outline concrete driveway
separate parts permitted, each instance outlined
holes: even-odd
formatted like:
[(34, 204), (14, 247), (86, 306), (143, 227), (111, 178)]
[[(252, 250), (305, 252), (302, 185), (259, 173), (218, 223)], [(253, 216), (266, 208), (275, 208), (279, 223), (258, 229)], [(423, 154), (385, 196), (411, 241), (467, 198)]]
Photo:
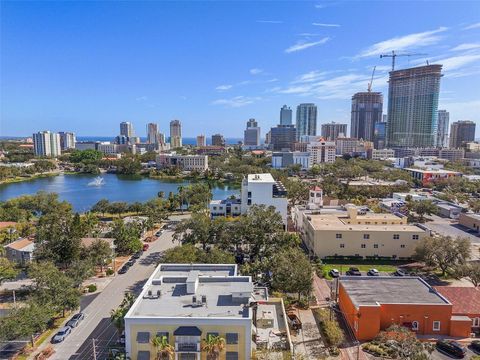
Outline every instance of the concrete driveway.
[[(60, 360), (73, 359), (82, 360), (93, 359), (94, 347), (95, 343), (96, 360), (107, 359), (109, 346), (115, 343), (118, 337), (115, 327), (110, 323), (110, 311), (119, 306), (126, 291), (132, 291), (138, 294), (144, 284), (153, 271), (163, 251), (178, 245), (172, 241), (172, 230), (165, 230), (159, 239), (149, 245), (150, 247), (124, 275), (117, 274), (113, 280), (106, 287), (103, 291), (97, 294), (87, 295), (82, 298), (81, 305), (81, 311), (85, 313), (85, 319), (72, 332), (63, 343), (53, 345), (56, 352), (51, 358)], [(181, 216), (171, 216), (172, 220), (178, 220)]]

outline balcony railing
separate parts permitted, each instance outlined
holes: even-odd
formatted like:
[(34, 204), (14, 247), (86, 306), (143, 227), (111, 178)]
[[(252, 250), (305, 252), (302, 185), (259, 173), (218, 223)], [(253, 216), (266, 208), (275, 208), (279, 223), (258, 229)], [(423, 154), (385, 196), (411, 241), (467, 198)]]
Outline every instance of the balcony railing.
[(178, 341), (175, 345), (176, 351), (179, 352), (199, 352), (200, 350), (200, 343), (178, 343)]

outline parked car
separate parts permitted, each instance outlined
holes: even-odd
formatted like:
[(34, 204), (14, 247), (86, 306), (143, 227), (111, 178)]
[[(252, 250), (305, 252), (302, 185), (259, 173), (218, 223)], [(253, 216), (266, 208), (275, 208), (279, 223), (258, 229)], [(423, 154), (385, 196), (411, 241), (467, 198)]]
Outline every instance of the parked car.
[(401, 276), (399, 277), (407, 276), (407, 274), (405, 270), (399, 268), (395, 271), (394, 276)]
[(129, 267), (126, 265), (125, 265), (117, 272), (120, 274), (125, 274), (128, 270)]
[(155, 236), (160, 237), (162, 235), (163, 231), (164, 230), (160, 230), (156, 232), (155, 235)]
[(377, 269), (373, 268), (371, 269), (367, 272), (368, 277), (369, 276), (379, 276), (379, 271)]
[(72, 327), (70, 328), (74, 328), (77, 327), (80, 322), (80, 321), (84, 319), (84, 314), (82, 313), (77, 313), (79, 314), (75, 314), (66, 324), (66, 325)]
[(471, 349), (477, 353), (479, 353), (480, 355), (480, 340), (474, 340), (470, 345)]
[(143, 244), (143, 251), (147, 251), (149, 248), (149, 244)]
[(139, 251), (135, 253), (132, 257), (134, 259), (139, 259), (143, 253), (142, 251)]
[(136, 259), (132, 257), (133, 258), (131, 258), (127, 261), (126, 265), (130, 267), (134, 265), (136, 261)]
[(336, 269), (332, 269), (329, 271), (329, 275), (333, 278), (338, 278), (340, 274), (340, 272)]
[(360, 271), (357, 267), (350, 267), (348, 271), (347, 270), (346, 275), (353, 276), (360, 276), (362, 275)]
[(64, 341), (67, 336), (71, 333), (72, 328), (69, 326), (64, 326), (64, 327), (60, 329), (57, 333), (52, 339), (52, 343), (59, 343)]
[(466, 350), (462, 345), (455, 341), (449, 340), (441, 340), (437, 341), (436, 346), (437, 350), (448, 355), (458, 358), (463, 358), (466, 354)]

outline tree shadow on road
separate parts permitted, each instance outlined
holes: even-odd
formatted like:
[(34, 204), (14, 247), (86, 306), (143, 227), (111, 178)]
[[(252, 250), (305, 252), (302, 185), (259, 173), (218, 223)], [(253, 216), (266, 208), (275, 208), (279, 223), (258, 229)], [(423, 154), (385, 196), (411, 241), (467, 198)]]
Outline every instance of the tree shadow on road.
[(156, 265), (159, 263), (162, 257), (163, 253), (161, 252), (154, 252), (149, 254), (144, 258), (140, 259), (139, 264), (146, 266), (149, 266), (153, 264)]
[(139, 295), (143, 288), (145, 284), (148, 279), (143, 279), (145, 280), (140, 280), (136, 282), (130, 286), (128, 288), (129, 291), (134, 293), (137, 297)]

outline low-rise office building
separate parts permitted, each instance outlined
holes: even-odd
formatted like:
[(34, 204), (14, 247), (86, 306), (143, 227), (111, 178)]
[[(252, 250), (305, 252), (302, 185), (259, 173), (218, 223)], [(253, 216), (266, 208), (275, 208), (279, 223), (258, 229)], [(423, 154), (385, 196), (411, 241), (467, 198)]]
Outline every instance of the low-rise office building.
[(284, 151), (282, 152), (273, 152), (271, 160), (271, 164), (272, 168), (279, 169), (287, 168), (292, 165), (300, 165), (302, 170), (310, 169), (310, 152), (288, 151)]
[(168, 167), (178, 167), (183, 170), (190, 171), (198, 171), (202, 172), (208, 169), (208, 155), (188, 155), (166, 154), (157, 154), (156, 159), (157, 167), (161, 168)]
[(463, 175), (459, 172), (441, 169), (434, 169), (428, 170), (409, 168), (404, 169), (409, 172), (413, 178), (419, 180), (424, 187), (431, 182), (434, 182), (439, 180), (462, 176)]
[(361, 211), (353, 205), (347, 205), (346, 211), (324, 212), (313, 213), (309, 212), (304, 212), (298, 221), (302, 221), (301, 230), (302, 238), (311, 255), (321, 258), (340, 257), (383, 258), (400, 259), (410, 259), (419, 240), (429, 234), (419, 226), (407, 224), (407, 217), (393, 214), (380, 214)]
[(358, 340), (366, 341), (375, 338), (379, 332), (395, 324), (410, 328), (414, 332), (420, 335), (432, 337), (470, 337), (472, 320), (466, 316), (454, 315), (452, 304), (443, 296), (430, 286), (422, 279), (418, 277), (340, 277), (338, 289), (338, 300), (339, 306), (350, 328)]
[(212, 219), (219, 216), (228, 217), (235, 217), (241, 215), (241, 200), (236, 198), (232, 199), (228, 198), (229, 199), (217, 200), (212, 200), (209, 205), (209, 208)]
[[(160, 264), (146, 283), (140, 295), (125, 316), (125, 331), (126, 353), (133, 360), (148, 360), (156, 356), (156, 350), (151, 341), (155, 335), (164, 339), (175, 348), (175, 360), (198, 360), (206, 358), (206, 353), (202, 348), (202, 340), (210, 335), (222, 337), (225, 341), (225, 348), (220, 355), (220, 359), (237, 360), (246, 360), (251, 358), (256, 344), (267, 343), (267, 347), (271, 349), (273, 344), (283, 344), (283, 349), (288, 350), (291, 343), (282, 302), (268, 299), (268, 292), (263, 288), (254, 288), (251, 277), (237, 275), (237, 265), (223, 264)], [(268, 322), (263, 322), (264, 314), (269, 315)]]
[(454, 149), (444, 148), (439, 150), (439, 155), (437, 156), (441, 159), (447, 160), (452, 162), (461, 161), (464, 157), (465, 153), (465, 149)]
[(384, 160), (395, 157), (395, 151), (392, 149), (383, 148), (385, 149), (370, 149), (367, 153), (367, 157), (373, 160)]
[(470, 213), (460, 213), (459, 216), (458, 221), (459, 219), (459, 224), (477, 232), (480, 232), (480, 214)]

